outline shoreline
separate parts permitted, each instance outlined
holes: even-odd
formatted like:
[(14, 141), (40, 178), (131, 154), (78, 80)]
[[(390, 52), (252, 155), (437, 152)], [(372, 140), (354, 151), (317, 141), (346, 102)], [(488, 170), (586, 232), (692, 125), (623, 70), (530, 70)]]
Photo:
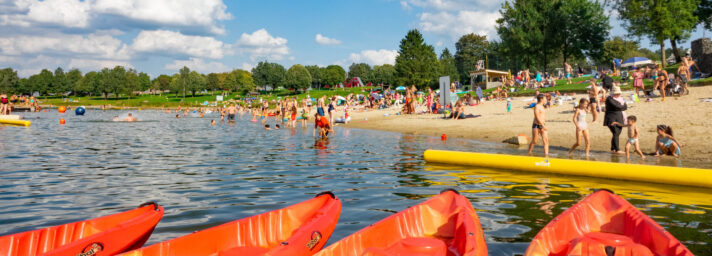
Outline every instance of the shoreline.
[[(506, 113), (506, 101), (486, 101), (479, 105), (466, 107), (465, 113), (478, 115), (482, 117), (460, 120), (442, 119), (443, 114), (429, 114), (397, 115), (400, 109), (396, 108), (358, 112), (348, 112), (352, 119), (348, 124), (339, 124), (346, 127), (395, 132), (418, 135), (440, 136), (444, 134), (449, 138), (461, 138), (505, 144), (505, 140), (521, 134), (531, 137), (531, 125), (533, 114), (531, 109), (524, 109), (531, 97), (513, 97), (512, 102), (512, 112)], [(712, 126), (712, 112), (704, 109), (712, 109), (712, 102), (703, 102), (702, 99), (712, 98), (712, 87), (691, 87), (691, 94), (677, 98), (670, 97), (663, 103), (658, 97), (649, 102), (639, 101), (628, 106), (627, 115), (637, 115), (640, 134), (640, 146), (647, 159), (656, 157), (649, 154), (654, 153), (657, 124), (666, 124), (672, 126), (675, 136), (683, 145), (680, 160), (706, 163), (705, 168), (712, 168), (709, 158), (712, 153), (712, 130), (707, 128)], [(546, 118), (549, 134), (550, 148), (567, 150), (575, 143), (575, 128), (573, 122), (572, 101), (565, 101), (561, 106), (554, 106), (546, 111)], [(598, 120), (592, 124), (592, 114), (588, 116), (592, 152), (609, 153), (611, 133), (603, 124), (603, 113), (599, 113)], [(543, 145), (540, 140), (532, 155), (543, 156)], [(620, 138), (620, 147), (624, 149), (628, 131), (624, 129)], [(637, 163), (642, 159), (631, 149), (630, 163)], [(583, 155), (582, 145), (574, 151), (574, 155)], [(526, 155), (527, 146), (522, 144), (519, 149)], [(624, 91), (623, 95), (627, 97), (635, 92)], [(576, 100), (586, 95), (578, 94), (572, 97)], [(338, 110), (337, 116), (343, 116), (343, 110)], [(660, 158), (674, 158), (669, 155)], [(425, 107), (418, 107), (419, 112)], [(624, 159), (626, 155), (618, 155)]]

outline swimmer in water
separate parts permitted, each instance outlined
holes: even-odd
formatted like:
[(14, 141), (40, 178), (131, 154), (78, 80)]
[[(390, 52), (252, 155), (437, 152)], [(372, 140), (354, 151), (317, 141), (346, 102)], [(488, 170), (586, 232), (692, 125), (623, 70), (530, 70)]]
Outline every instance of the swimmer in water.
[(271, 130), (270, 127), (271, 126), (267, 124), (267, 126), (266, 124), (264, 129), (267, 130)]
[(279, 124), (276, 124), (275, 126), (275, 130), (279, 130), (281, 128)]
[(128, 113), (128, 116), (126, 118), (122, 119), (122, 121), (129, 122), (139, 121), (138, 120), (138, 119), (132, 116), (132, 113)]
[(176, 114), (175, 118), (176, 116), (176, 119), (180, 119), (180, 114)]
[(215, 120), (211, 120), (211, 126), (213, 126), (217, 123), (216, 122)]
[(119, 117), (118, 116), (114, 116), (112, 120), (112, 121), (117, 122), (115, 121), (119, 121)]

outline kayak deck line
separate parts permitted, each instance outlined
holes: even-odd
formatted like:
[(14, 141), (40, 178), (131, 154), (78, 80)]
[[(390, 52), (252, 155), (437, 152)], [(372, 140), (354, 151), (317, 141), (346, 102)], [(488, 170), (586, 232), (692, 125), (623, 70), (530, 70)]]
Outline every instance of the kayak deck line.
[(690, 186), (712, 188), (712, 170), (692, 168), (675, 167), (617, 163), (551, 158), (497, 154), (438, 150), (427, 149), (424, 153), (425, 162), (469, 166), (475, 166), (531, 172), (550, 173), (615, 179)]

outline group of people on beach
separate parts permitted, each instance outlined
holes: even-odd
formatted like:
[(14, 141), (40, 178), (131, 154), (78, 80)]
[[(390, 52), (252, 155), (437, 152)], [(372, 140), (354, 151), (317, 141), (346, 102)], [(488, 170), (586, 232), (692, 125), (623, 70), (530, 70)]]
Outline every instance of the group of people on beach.
[[(574, 103), (573, 116), (572, 120), (575, 127), (576, 141), (569, 150), (569, 154), (573, 154), (574, 150), (581, 145), (582, 137), (585, 144), (585, 155), (589, 155), (590, 149), (589, 124), (587, 120), (588, 113), (592, 115), (592, 122), (597, 122), (600, 111), (604, 113), (603, 123), (610, 131), (612, 135), (610, 151), (614, 154), (625, 154), (628, 159), (632, 148), (643, 160), (645, 156), (640, 149), (640, 134), (637, 124), (637, 116), (628, 116), (626, 112), (628, 105), (622, 94), (620, 82), (616, 82), (609, 76), (610, 71), (603, 71), (600, 76), (601, 87), (595, 78), (589, 79), (588, 97), (584, 97)], [(529, 153), (531, 154), (539, 136), (544, 143), (544, 152), (548, 157), (549, 151), (548, 135), (546, 125), (545, 110), (551, 106), (551, 94), (542, 94), (537, 91), (532, 128), (532, 136), (529, 146)], [(682, 145), (673, 135), (672, 127), (665, 125), (657, 125), (656, 147), (654, 155), (666, 155), (679, 156)], [(655, 74), (659, 77), (654, 77), (656, 88), (660, 89), (663, 96), (666, 85), (664, 77), (661, 81), (660, 76), (668, 76), (664, 70)], [(628, 139), (625, 144), (625, 152), (619, 146), (619, 137), (623, 128), (627, 128)], [(682, 77), (689, 77), (689, 73), (680, 71)], [(637, 73), (633, 75), (637, 80), (641, 69), (637, 69)], [(687, 91), (687, 85), (683, 84), (683, 90)], [(604, 106), (599, 105), (603, 100)], [(657, 70), (662, 70), (658, 65)]]

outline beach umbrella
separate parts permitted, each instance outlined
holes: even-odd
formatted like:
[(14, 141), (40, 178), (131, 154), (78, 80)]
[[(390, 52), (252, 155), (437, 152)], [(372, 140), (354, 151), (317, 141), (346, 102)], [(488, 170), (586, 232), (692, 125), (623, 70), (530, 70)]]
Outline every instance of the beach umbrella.
[(621, 67), (625, 67), (638, 66), (643, 65), (654, 64), (650, 59), (643, 57), (634, 57), (626, 60), (621, 64)]
[(405, 91), (406, 89), (407, 88), (403, 86), (399, 86), (395, 89), (398, 91)]

